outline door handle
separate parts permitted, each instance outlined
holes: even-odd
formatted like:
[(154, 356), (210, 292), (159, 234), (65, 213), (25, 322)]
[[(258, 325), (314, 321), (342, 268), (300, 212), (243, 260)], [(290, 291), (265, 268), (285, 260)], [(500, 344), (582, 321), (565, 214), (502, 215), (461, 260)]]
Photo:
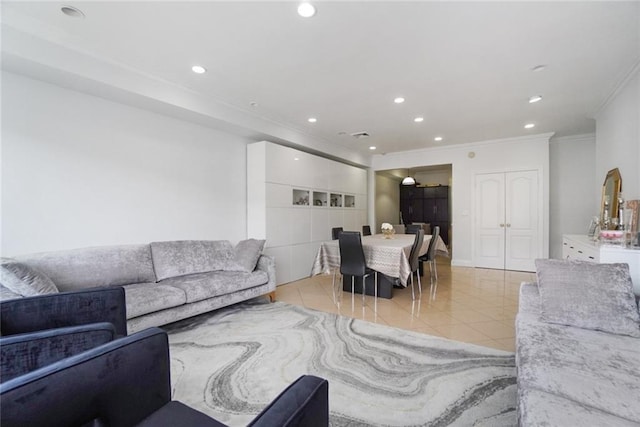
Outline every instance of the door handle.
[(503, 223), (498, 224), (501, 226), (499, 227), (505, 227), (505, 224)]
[(507, 222), (506, 227), (511, 227), (511, 225), (512, 224), (508, 223)]

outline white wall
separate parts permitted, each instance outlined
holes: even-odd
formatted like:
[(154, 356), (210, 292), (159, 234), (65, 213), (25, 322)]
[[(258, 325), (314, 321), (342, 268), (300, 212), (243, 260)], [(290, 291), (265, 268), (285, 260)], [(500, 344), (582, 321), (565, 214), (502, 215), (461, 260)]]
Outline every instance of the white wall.
[[(374, 156), (372, 166), (374, 170), (409, 168), (432, 165), (452, 164), (451, 213), (453, 242), (452, 265), (473, 266), (473, 215), (474, 175), (479, 172), (494, 172), (533, 169), (539, 169), (541, 173), (541, 188), (544, 202), (543, 211), (543, 257), (548, 257), (549, 208), (548, 203), (549, 169), (549, 140), (551, 133), (528, 137), (489, 141), (438, 148), (392, 153)], [(473, 157), (468, 156), (470, 152), (474, 153)]]
[(370, 153), (350, 149), (340, 144), (335, 144), (299, 129), (261, 116), (252, 108), (243, 109), (208, 95), (150, 75), (112, 60), (108, 60), (83, 49), (75, 49), (47, 29), (41, 28), (37, 20), (25, 19), (14, 19), (12, 23), (18, 26), (2, 25), (2, 69), (46, 81), (59, 86), (106, 98), (120, 103), (189, 121), (228, 133), (245, 136), (254, 140), (270, 139), (288, 141), (302, 149), (326, 153), (332, 157), (344, 159), (355, 164), (369, 165)]
[(371, 224), (372, 232), (374, 234), (378, 233), (383, 222), (394, 224), (400, 224), (400, 198), (399, 181), (382, 175), (376, 174), (375, 179), (375, 223)]
[(198, 125), (109, 101), (10, 73), (2, 72), (2, 233), (1, 252), (8, 256), (24, 253), (97, 245), (136, 243), (175, 239), (226, 239), (237, 241), (246, 237), (246, 150), (247, 140)]
[(601, 185), (605, 178), (607, 171), (617, 167), (620, 171), (622, 179), (622, 189), (626, 200), (640, 199), (640, 63), (629, 78), (612, 97), (596, 117), (596, 158), (595, 171), (597, 184), (593, 194), (595, 205), (599, 207), (601, 195)]
[(582, 135), (578, 136), (551, 139), (550, 148), (550, 187), (549, 191), (550, 199), (550, 258), (562, 259), (562, 234), (586, 234), (592, 217), (599, 214), (598, 206), (593, 203), (593, 188), (600, 188), (601, 182), (593, 173), (595, 166), (595, 135)]

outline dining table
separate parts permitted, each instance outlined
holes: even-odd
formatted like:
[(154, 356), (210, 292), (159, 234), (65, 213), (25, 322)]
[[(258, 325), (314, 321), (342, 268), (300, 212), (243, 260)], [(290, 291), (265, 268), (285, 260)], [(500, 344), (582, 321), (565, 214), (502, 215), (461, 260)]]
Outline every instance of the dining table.
[[(409, 259), (412, 247), (415, 240), (415, 234), (396, 234), (388, 238), (381, 233), (369, 236), (361, 236), (366, 265), (370, 268), (387, 277), (386, 281), (393, 285), (407, 286), (411, 270)], [(311, 275), (324, 274), (330, 273), (332, 269), (340, 267), (340, 255), (338, 239), (321, 243), (313, 264)], [(448, 249), (439, 235), (436, 241), (436, 255), (449, 256)], [(419, 254), (423, 256), (427, 252), (432, 235), (425, 235)], [(388, 293), (381, 289), (378, 296), (383, 296)]]

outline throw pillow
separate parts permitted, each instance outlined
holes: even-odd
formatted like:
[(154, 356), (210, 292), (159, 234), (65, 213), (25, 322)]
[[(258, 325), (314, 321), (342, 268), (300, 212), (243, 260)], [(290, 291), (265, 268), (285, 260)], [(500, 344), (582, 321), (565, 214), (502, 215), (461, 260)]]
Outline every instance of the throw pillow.
[(261, 255), (265, 244), (265, 240), (248, 239), (239, 242), (234, 249), (234, 256), (229, 260), (225, 269), (227, 271), (235, 271), (252, 272), (255, 268), (258, 261)]
[(623, 263), (611, 264), (600, 264), (583, 261), (568, 261), (544, 259), (535, 260), (537, 278), (541, 300), (541, 321), (636, 337), (640, 337), (640, 317), (636, 304), (628, 265)]
[(23, 297), (54, 293), (59, 292), (53, 281), (43, 273), (25, 264), (9, 258), (2, 258), (0, 262), (0, 284), (15, 293)]

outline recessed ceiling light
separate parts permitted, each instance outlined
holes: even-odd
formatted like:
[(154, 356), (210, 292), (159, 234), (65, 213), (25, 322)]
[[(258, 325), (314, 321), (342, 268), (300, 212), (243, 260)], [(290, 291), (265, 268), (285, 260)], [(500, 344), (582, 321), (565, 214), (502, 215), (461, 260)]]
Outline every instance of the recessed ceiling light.
[(206, 72), (206, 69), (203, 67), (199, 65), (195, 65), (191, 67), (193, 72), (198, 74), (202, 74)]
[(529, 98), (529, 103), (534, 103), (538, 102), (542, 100), (542, 96), (540, 95), (534, 95)]
[(434, 141), (437, 141), (438, 142), (443, 140), (443, 137), (439, 136), (437, 137), (436, 138), (435, 136)]
[(298, 157), (294, 157), (294, 161), (298, 161), (300, 159)]
[(376, 150), (377, 147), (375, 146), (370, 146), (369, 149), (372, 150)]
[(535, 124), (531, 123), (529, 123), (525, 125), (524, 128), (527, 129), (531, 129), (535, 127)]
[(401, 97), (397, 97), (394, 99), (394, 103), (399, 104), (403, 103), (405, 100), (405, 98)]
[(416, 117), (415, 119), (414, 117), (414, 122), (418, 122), (417, 123), (425, 121), (424, 120), (424, 118), (422, 117)]
[(546, 65), (540, 64), (542, 65), (538, 65), (531, 68), (532, 71), (537, 72), (544, 70), (546, 67)]
[(72, 6), (65, 6), (61, 7), (61, 10), (65, 15), (76, 18), (85, 18), (85, 17), (84, 13), (80, 10)]
[(317, 119), (313, 117), (309, 118), (308, 117), (308, 122), (312, 123), (316, 123), (317, 121)]
[(303, 17), (307, 18), (311, 17), (315, 15), (316, 11), (315, 7), (311, 4), (306, 2), (304, 2), (299, 5), (297, 10), (299, 15)]

